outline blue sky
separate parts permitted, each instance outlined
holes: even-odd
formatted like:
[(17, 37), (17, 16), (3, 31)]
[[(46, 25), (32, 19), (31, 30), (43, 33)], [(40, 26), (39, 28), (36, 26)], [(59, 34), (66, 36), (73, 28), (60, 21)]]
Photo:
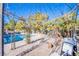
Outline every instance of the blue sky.
[[(64, 14), (69, 12), (70, 10), (70, 8), (68, 7), (69, 5), (71, 8), (74, 8), (76, 4), (67, 4), (68, 5), (68, 6), (66, 6), (66, 4), (65, 3), (61, 4), (63, 3), (54, 3), (56, 4), (52, 3), (10, 3), (8, 4), (4, 4), (4, 9), (5, 9), (13, 13), (18, 16), (22, 16), (27, 19), (28, 16), (32, 14), (32, 15), (36, 13), (37, 12), (41, 12), (48, 15), (49, 16), (49, 20), (52, 20), (57, 17), (61, 16), (61, 10)], [(7, 16), (4, 16), (4, 22), (7, 23), (9, 22), (9, 20)], [(16, 19), (14, 20), (19, 20), (17, 19)]]

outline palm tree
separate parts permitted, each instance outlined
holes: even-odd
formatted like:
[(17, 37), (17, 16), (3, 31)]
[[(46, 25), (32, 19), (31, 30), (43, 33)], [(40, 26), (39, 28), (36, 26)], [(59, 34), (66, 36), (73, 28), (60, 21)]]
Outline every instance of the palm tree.
[(8, 24), (9, 30), (10, 32), (11, 30), (11, 40), (12, 38), (11, 48), (12, 50), (15, 49), (15, 35), (14, 30), (15, 32), (15, 27), (16, 23), (15, 23), (14, 19), (11, 19), (9, 23), (8, 22), (9, 26)]
[[(34, 13), (36, 14), (30, 16), (28, 19), (29, 19), (29, 24), (30, 22), (31, 28), (32, 28), (37, 31), (42, 31), (43, 27), (42, 29), (43, 25), (43, 21), (47, 21), (48, 17), (48, 15), (37, 12), (38, 13)], [(35, 24), (36, 24), (36, 25), (35, 26)]]
[(19, 32), (23, 30), (25, 30), (26, 23), (24, 18), (20, 18), (18, 22), (17, 22), (15, 27), (16, 31), (20, 31)]

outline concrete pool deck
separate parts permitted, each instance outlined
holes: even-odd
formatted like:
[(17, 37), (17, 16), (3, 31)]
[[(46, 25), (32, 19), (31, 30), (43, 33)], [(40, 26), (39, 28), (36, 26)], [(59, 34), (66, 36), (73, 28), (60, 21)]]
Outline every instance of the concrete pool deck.
[[(11, 49), (11, 43), (9, 44), (5, 44), (4, 47), (4, 55), (7, 56), (15, 56), (20, 54), (24, 51), (28, 50), (36, 46), (37, 44), (38, 46), (41, 41), (40, 40), (36, 42), (26, 45), (26, 44), (25, 40), (21, 40), (23, 41), (19, 41), (15, 43), (16, 49), (12, 50)], [(44, 38), (46, 36), (43, 34), (39, 34), (38, 36), (38, 32), (37, 34), (34, 34), (37, 36), (33, 36), (31, 37), (32, 41), (33, 41)]]

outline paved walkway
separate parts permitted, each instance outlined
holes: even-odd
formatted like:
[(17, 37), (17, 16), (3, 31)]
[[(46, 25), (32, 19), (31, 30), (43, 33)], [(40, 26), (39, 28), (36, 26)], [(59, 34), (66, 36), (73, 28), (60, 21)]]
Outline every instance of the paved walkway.
[(61, 48), (61, 44), (60, 46), (61, 42), (57, 47), (49, 48), (48, 49), (48, 45), (47, 42), (45, 42), (42, 44), (37, 48), (26, 54), (24, 55), (29, 56), (60, 56)]
[(30, 56), (47, 56), (51, 53), (52, 49), (53, 48), (48, 48), (48, 44), (45, 42), (42, 44), (37, 48), (30, 52), (25, 55)]

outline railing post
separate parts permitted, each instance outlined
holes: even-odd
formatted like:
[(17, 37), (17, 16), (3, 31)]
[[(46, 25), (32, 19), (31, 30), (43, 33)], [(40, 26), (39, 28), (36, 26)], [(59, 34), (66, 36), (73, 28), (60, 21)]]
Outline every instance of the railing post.
[(3, 49), (2, 38), (2, 4), (0, 2), (0, 55), (1, 57), (3, 55), (2, 51), (3, 53)]

